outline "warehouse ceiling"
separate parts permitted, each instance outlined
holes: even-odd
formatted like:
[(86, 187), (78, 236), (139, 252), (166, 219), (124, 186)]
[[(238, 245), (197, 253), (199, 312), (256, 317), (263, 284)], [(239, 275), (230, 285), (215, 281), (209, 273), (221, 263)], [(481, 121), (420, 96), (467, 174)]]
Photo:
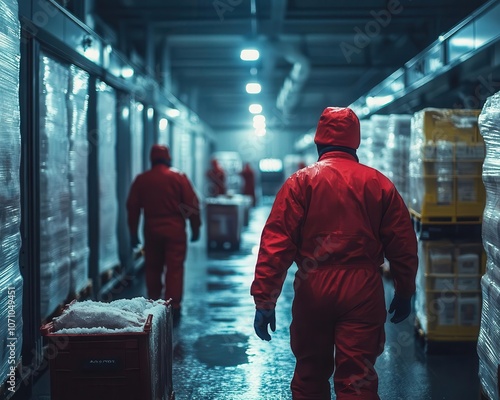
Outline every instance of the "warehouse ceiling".
[[(283, 0), (107, 0), (95, 2), (95, 18), (116, 33), (116, 45), (129, 55), (136, 55), (145, 62), (149, 71), (170, 88), (173, 94), (198, 114), (214, 131), (252, 128), (252, 119), (247, 107), (252, 103), (261, 103), (269, 129), (307, 131), (315, 126), (324, 107), (334, 105), (347, 106), (389, 75), (484, 3), (480, 0), (371, 0), (365, 1)], [(246, 47), (258, 48), (261, 58), (256, 61), (241, 61), (239, 52)], [(245, 84), (252, 81), (260, 83), (263, 90), (258, 94), (246, 94)]]

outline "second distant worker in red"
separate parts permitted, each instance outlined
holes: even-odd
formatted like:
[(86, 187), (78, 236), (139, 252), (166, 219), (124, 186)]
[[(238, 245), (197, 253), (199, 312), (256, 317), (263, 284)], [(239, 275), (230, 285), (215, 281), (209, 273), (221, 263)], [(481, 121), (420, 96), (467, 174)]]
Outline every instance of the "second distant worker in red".
[(178, 322), (181, 314), (181, 303), (183, 292), (184, 268), (187, 246), (186, 219), (190, 222), (191, 242), (199, 240), (201, 222), (199, 206), (199, 201), (187, 176), (182, 172), (170, 167), (171, 159), (168, 147), (160, 145), (153, 145), (150, 153), (151, 169), (137, 176), (131, 186), (127, 200), (128, 222), (132, 247), (139, 245), (138, 227), (142, 210), (144, 218), (144, 230), (145, 274), (148, 297), (152, 299), (160, 299), (162, 290), (162, 277), (165, 283), (165, 299), (172, 299), (172, 305), (174, 322)]
[(243, 187), (242, 194), (250, 196), (252, 199), (252, 206), (256, 205), (255, 182), (255, 176), (254, 172), (249, 163), (246, 163), (243, 169), (240, 174), (243, 179)]
[(207, 175), (209, 179), (210, 188), (209, 189), (209, 197), (215, 197), (219, 195), (225, 195), (227, 191), (226, 186), (226, 176), (225, 172), (220, 165), (218, 161), (215, 158), (211, 160), (211, 169), (208, 170)]

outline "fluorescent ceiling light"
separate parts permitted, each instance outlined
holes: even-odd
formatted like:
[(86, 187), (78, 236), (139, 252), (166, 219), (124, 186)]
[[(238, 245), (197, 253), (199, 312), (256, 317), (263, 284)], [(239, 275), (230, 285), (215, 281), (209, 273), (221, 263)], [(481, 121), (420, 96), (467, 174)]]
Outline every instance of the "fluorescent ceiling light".
[(240, 58), (245, 61), (254, 61), (259, 59), (260, 55), (259, 51), (255, 49), (243, 49), (240, 54)]
[(258, 120), (253, 122), (253, 127), (256, 129), (261, 129), (266, 128), (266, 124), (265, 121), (262, 121)]
[(147, 114), (148, 118), (151, 119), (153, 118), (154, 114), (154, 109), (150, 107), (149, 109), (148, 107)]
[(249, 107), (249, 109), (250, 113), (255, 114), (260, 114), (262, 111), (262, 106), (259, 104), (251, 104)]
[(126, 66), (124, 68), (123, 66), (121, 73), (122, 77), (128, 79), (126, 78), (131, 78), (134, 74), (134, 69), (130, 67)]
[(258, 114), (260, 115), (255, 115), (253, 118), (253, 127), (256, 129), (264, 129), (266, 126), (266, 119), (264, 115), (262, 115)]
[(258, 128), (260, 129), (256, 129), (255, 132), (256, 136), (257, 136), (261, 137), (266, 135), (266, 128)]
[(170, 118), (175, 118), (179, 116), (180, 115), (180, 111), (178, 109), (174, 109), (168, 108), (166, 112), (167, 116), (172, 117)]
[[(100, 53), (97, 49), (93, 48), (88, 48), (84, 50), (84, 53), (87, 58), (93, 61), (98, 62), (100, 58)], [(133, 69), (132, 71), (132, 76), (133, 74)], [(127, 77), (123, 76), (126, 78), (129, 78)]]
[(252, 94), (257, 94), (261, 92), (261, 85), (258, 83), (249, 83), (246, 85), (246, 89), (247, 93)]
[(391, 83), (390, 87), (393, 92), (397, 92), (403, 89), (404, 89), (404, 83), (400, 81), (393, 81), (395, 82)]
[(390, 95), (385, 95), (387, 96), (370, 96), (366, 98), (366, 102), (367, 106), (371, 108), (374, 107), (381, 107), (393, 101), (394, 100), (394, 96)]
[(456, 38), (452, 38), (450, 41), (452, 46), (463, 47), (469, 48), (473, 48), (475, 44), (474, 40), (473, 38), (457, 37)]
[(130, 111), (128, 107), (124, 107), (122, 110), (122, 116), (125, 120), (126, 119), (129, 117)]
[(166, 118), (162, 118), (161, 120), (160, 118), (159, 125), (159, 129), (162, 130), (166, 130), (166, 129), (168, 125), (168, 120)]

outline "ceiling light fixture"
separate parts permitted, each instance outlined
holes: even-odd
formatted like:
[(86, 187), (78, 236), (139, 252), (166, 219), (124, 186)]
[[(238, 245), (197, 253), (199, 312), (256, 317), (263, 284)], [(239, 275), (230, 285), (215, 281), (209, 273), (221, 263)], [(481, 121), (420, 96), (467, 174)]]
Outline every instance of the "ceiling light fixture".
[(261, 137), (265, 136), (267, 132), (266, 133), (266, 128), (257, 128), (259, 129), (255, 129), (255, 135)]
[(147, 114), (148, 118), (151, 119), (153, 118), (154, 114), (154, 109), (150, 107), (149, 109), (148, 107)]
[(259, 114), (261, 113), (263, 109), (261, 105), (259, 104), (251, 104), (249, 107), (249, 109), (250, 113), (255, 114)]
[(167, 108), (166, 113), (166, 115), (170, 117), (171, 118), (175, 118), (179, 116), (180, 115), (180, 111), (177, 109)]
[(240, 56), (241, 60), (246, 61), (255, 61), (259, 59), (260, 55), (259, 51), (255, 49), (245, 49), (241, 51)]
[(159, 122), (159, 129), (162, 130), (166, 130), (168, 126), (168, 120), (165, 118), (161, 118)]
[(257, 94), (261, 92), (261, 85), (258, 83), (249, 83), (246, 85), (246, 89), (247, 93), (252, 94)]
[(121, 76), (126, 79), (133, 77), (134, 73), (134, 69), (128, 66), (124, 66), (121, 71)]

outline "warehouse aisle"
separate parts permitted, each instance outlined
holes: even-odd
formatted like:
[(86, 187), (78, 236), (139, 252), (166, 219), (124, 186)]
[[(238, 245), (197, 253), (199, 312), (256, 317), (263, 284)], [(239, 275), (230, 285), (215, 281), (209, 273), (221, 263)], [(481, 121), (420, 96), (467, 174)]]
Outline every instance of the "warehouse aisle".
[[(241, 250), (237, 253), (216, 254), (208, 256), (202, 243), (191, 245), (186, 263), (185, 292), (182, 320), (174, 332), (174, 351), (173, 382), (177, 400), (268, 400), (291, 399), (289, 384), (294, 368), (294, 360), (289, 347), (290, 308), (293, 296), (292, 283), (294, 268), (290, 269), (277, 309), (277, 329), (270, 342), (261, 341), (253, 332), (254, 305), (249, 292), (261, 230), (269, 211), (268, 205), (252, 210), (250, 224), (243, 233)], [(386, 324), (387, 342), (384, 353), (378, 360), (376, 366), (380, 376), (380, 397), (384, 400), (433, 400), (438, 399), (461, 400), (474, 400), (479, 398), (478, 363), (475, 352), (446, 355), (426, 355), (421, 344), (415, 337), (412, 323), (408, 320), (398, 325)], [(138, 277), (135, 283), (116, 292), (116, 298), (127, 298), (146, 295), (142, 277)], [(33, 400), (48, 399), (46, 382), (42, 379)], [(392, 284), (386, 281), (386, 300), (388, 304), (392, 295)]]

